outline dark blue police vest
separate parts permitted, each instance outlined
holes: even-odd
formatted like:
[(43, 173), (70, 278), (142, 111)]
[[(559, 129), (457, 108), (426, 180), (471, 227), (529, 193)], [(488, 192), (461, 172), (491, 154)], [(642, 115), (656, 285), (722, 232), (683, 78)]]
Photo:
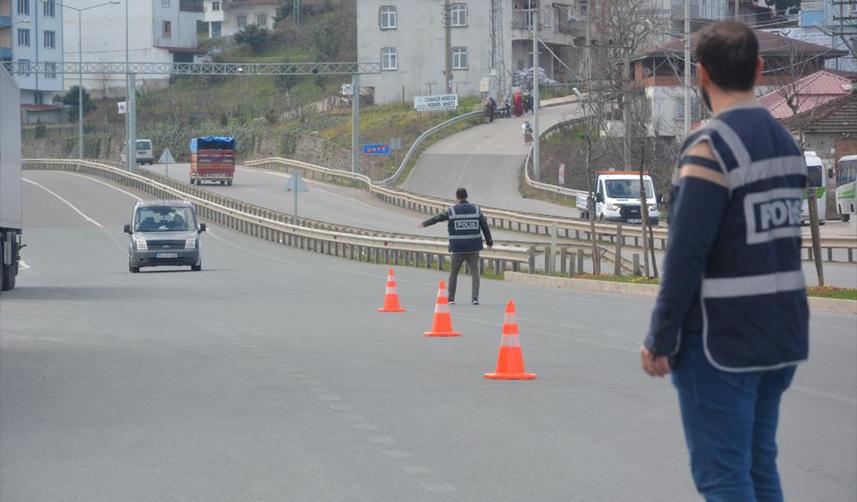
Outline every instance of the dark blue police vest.
[(682, 331), (699, 331), (693, 324), (700, 324), (707, 358), (712, 365), (724, 371), (748, 371), (772, 369), (793, 365), (808, 357), (808, 309), (805, 282), (800, 260), (802, 199), (807, 180), (807, 169), (803, 155), (791, 135), (761, 106), (735, 108), (723, 112), (686, 139), (683, 152), (702, 141), (708, 141), (727, 180), (730, 200), (710, 252), (697, 302), (685, 320)]
[(480, 227), (480, 218), (481, 214), (478, 207), (469, 203), (461, 203), (449, 208), (448, 232), (449, 236), (449, 250), (453, 253), (464, 253), (481, 251), (483, 248), (482, 237)]

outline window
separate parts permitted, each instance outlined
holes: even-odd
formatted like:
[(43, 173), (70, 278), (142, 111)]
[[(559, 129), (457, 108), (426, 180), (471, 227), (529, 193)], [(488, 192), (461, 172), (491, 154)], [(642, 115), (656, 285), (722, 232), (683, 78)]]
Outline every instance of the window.
[(171, 21), (163, 21), (163, 38), (167, 39), (171, 38)]
[(30, 47), (30, 29), (22, 29), (18, 28), (18, 46), (23, 47)]
[(247, 24), (247, 19), (246, 15), (240, 15), (236, 17), (237, 28), (241, 29), (245, 28)]
[(30, 0), (17, 0), (17, 13), (20, 15), (30, 15)]
[(452, 47), (452, 68), (455, 70), (464, 70), (468, 69), (468, 51), (466, 47)]
[(45, 79), (57, 79), (57, 63), (46, 62), (44, 65)]
[(164, 8), (170, 8), (170, 0), (163, 0), (161, 1), (163, 9)]
[(31, 77), (31, 71), (30, 60), (24, 59), (20, 59), (18, 62), (18, 71), (21, 77)]
[[(698, 98), (694, 96), (691, 96), (691, 115), (690, 119), (693, 121), (700, 120), (701, 116), (699, 102)], [(685, 113), (684, 108), (684, 100), (682, 96), (677, 99), (677, 103), (675, 117), (676, 120), (684, 120)]]
[(267, 16), (264, 14), (260, 14), (256, 16), (256, 24), (260, 27), (267, 27)]
[(393, 47), (386, 47), (381, 49), (381, 69), (385, 71), (393, 71), (398, 70), (398, 64), (397, 49)]
[(220, 11), (221, 9), (221, 2), (217, 1), (213, 1), (215, 2), (212, 2), (212, 11)]
[(384, 30), (397, 29), (397, 10), (395, 6), (381, 6), (379, 12), (379, 24), (381, 29)]
[(463, 3), (454, 3), (450, 5), (450, 26), (455, 27), (467, 27), (467, 5)]
[(39, 92), (35, 92), (33, 96), (34, 105), (35, 104), (44, 104), (44, 97), (43, 93)]
[(46, 17), (55, 17), (55, 8), (56, 4), (55, 0), (46, 0), (43, 4), (43, 15)]
[(44, 48), (52, 49), (55, 48), (55, 39), (56, 39), (54, 31), (46, 31), (43, 33), (44, 37)]

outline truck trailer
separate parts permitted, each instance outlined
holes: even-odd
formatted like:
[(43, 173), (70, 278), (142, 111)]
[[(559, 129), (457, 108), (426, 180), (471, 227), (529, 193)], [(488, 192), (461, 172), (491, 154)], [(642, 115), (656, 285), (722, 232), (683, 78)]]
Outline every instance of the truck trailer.
[(206, 136), (192, 139), (190, 145), (191, 158), (190, 175), (190, 184), (200, 184), (204, 181), (218, 182), (222, 184), (232, 185), (235, 168), (235, 138), (227, 136)]
[(15, 285), (22, 244), (23, 208), (22, 195), (21, 156), (20, 91), (12, 76), (0, 64), (0, 290), (5, 291), (13, 289)]

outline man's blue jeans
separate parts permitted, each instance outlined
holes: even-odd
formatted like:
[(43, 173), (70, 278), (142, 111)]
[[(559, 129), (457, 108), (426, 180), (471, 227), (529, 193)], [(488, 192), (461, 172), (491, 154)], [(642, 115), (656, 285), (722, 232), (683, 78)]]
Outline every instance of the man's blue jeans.
[(678, 392), (686, 440), (690, 455), (692, 473), (697, 489), (708, 502), (766, 502), (783, 500), (776, 460), (777, 453), (776, 436), (781, 395), (789, 386), (795, 373), (795, 367), (768, 371), (733, 373), (718, 370), (709, 363), (704, 353), (701, 334), (686, 335), (682, 343), (676, 368), (672, 372), (672, 380)]

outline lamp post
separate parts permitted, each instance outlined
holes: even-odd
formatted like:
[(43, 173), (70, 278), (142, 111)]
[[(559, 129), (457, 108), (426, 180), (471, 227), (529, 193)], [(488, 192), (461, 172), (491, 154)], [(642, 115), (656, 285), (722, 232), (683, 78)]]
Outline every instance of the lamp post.
[[(79, 8), (61, 3), (53, 2), (55, 4), (68, 9), (76, 11), (78, 16), (78, 52), (79, 56), (78, 89), (78, 157), (83, 160), (84, 154), (84, 136), (83, 113), (83, 105), (82, 66), (82, 12), (104, 6), (111, 5), (116, 5), (120, 3), (118, 0), (114, 0), (83, 8)], [(52, 2), (44, 1), (45, 5)]]

